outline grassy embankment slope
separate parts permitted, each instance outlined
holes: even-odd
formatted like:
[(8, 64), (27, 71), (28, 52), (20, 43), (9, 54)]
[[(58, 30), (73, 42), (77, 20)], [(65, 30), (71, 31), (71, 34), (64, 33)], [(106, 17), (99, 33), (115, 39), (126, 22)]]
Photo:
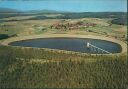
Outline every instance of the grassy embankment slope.
[(101, 88), (116, 88), (114, 89), (121, 88), (126, 88), (127, 82), (127, 60), (126, 55), (110, 56), (102, 56), (104, 55), (98, 56), (84, 55), (78, 54), (68, 53), (49, 51), (30, 48), (29, 49), (21, 48), (14, 48), (16, 49), (9, 47), (1, 47), (0, 53), (0, 71), (1, 69), (0, 76), (0, 83), (1, 87), (14, 87), (35, 88), (44, 87), (42, 88), (48, 87), (52, 87), (52, 88), (56, 87), (60, 88), (64, 87), (73, 88)]

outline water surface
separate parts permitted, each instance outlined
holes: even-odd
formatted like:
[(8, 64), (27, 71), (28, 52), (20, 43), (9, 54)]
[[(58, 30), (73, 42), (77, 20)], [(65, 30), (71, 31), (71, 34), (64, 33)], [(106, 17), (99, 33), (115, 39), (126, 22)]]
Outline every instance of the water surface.
[(18, 41), (10, 43), (10, 45), (15, 46), (33, 47), (42, 48), (58, 49), (63, 50), (73, 51), (77, 52), (90, 53), (106, 53), (104, 52), (98, 51), (90, 47), (90, 48), (87, 47), (87, 43), (89, 43), (105, 50), (112, 53), (117, 53), (121, 52), (121, 46), (118, 44), (111, 42), (103, 40), (90, 39), (86, 38), (42, 38), (38, 39), (34, 39), (21, 41)]

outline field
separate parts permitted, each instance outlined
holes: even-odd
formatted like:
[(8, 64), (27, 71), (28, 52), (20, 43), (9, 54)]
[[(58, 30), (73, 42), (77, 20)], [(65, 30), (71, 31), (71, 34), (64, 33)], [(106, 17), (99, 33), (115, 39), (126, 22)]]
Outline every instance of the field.
[[(44, 36), (45, 35), (65, 34), (72, 35), (92, 35), (96, 36), (107, 37), (122, 41), (122, 42), (127, 43), (127, 27), (125, 23), (123, 23), (119, 20), (121, 16), (125, 17), (125, 13), (83, 13), (79, 13), (74, 14), (70, 13), (54, 13), (42, 13), (39, 14), (35, 13), (19, 14), (20, 15), (9, 13), (5, 15), (0, 15), (0, 84), (0, 88), (83, 88), (100, 89), (98, 88), (105, 89), (125, 89), (128, 87), (127, 80), (127, 53), (123, 53), (112, 55), (95, 55), (78, 53), (72, 52), (52, 50), (33, 48), (16, 47), (6, 46), (1, 44), (3, 41), (7, 41), (10, 39), (18, 37), (22, 37), (26, 36), (26, 37), (38, 35)], [(116, 23), (115, 21), (120, 21), (120, 23)], [(108, 17), (112, 15), (114, 17)]]

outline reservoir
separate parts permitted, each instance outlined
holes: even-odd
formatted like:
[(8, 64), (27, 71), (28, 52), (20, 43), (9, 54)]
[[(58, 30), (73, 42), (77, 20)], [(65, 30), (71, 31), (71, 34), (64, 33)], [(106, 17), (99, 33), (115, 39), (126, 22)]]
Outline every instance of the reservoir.
[(122, 49), (120, 45), (119, 44), (108, 41), (95, 39), (85, 38), (68, 38), (64, 37), (66, 38), (44, 38), (32, 39), (28, 40), (16, 41), (9, 44), (9, 45), (16, 46), (30, 47), (43, 48), (57, 49), (62, 50), (72, 51), (85, 53), (98, 54), (106, 54), (107, 52), (112, 53), (120, 53)]

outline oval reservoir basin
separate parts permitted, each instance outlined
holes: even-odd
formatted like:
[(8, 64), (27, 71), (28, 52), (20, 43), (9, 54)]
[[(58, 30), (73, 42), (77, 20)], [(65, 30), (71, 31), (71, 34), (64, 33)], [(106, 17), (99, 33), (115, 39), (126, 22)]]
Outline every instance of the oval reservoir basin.
[[(95, 39), (85, 38), (40, 38), (36, 39), (32, 39), (28, 40), (16, 41), (9, 44), (9, 45), (16, 46), (30, 47), (45, 48), (56, 49), (63, 50), (72, 51), (85, 53), (100, 54), (106, 54), (107, 52), (114, 53), (120, 53), (122, 49), (120, 45), (119, 44), (108, 41)], [(90, 44), (89, 46), (86, 44)]]

